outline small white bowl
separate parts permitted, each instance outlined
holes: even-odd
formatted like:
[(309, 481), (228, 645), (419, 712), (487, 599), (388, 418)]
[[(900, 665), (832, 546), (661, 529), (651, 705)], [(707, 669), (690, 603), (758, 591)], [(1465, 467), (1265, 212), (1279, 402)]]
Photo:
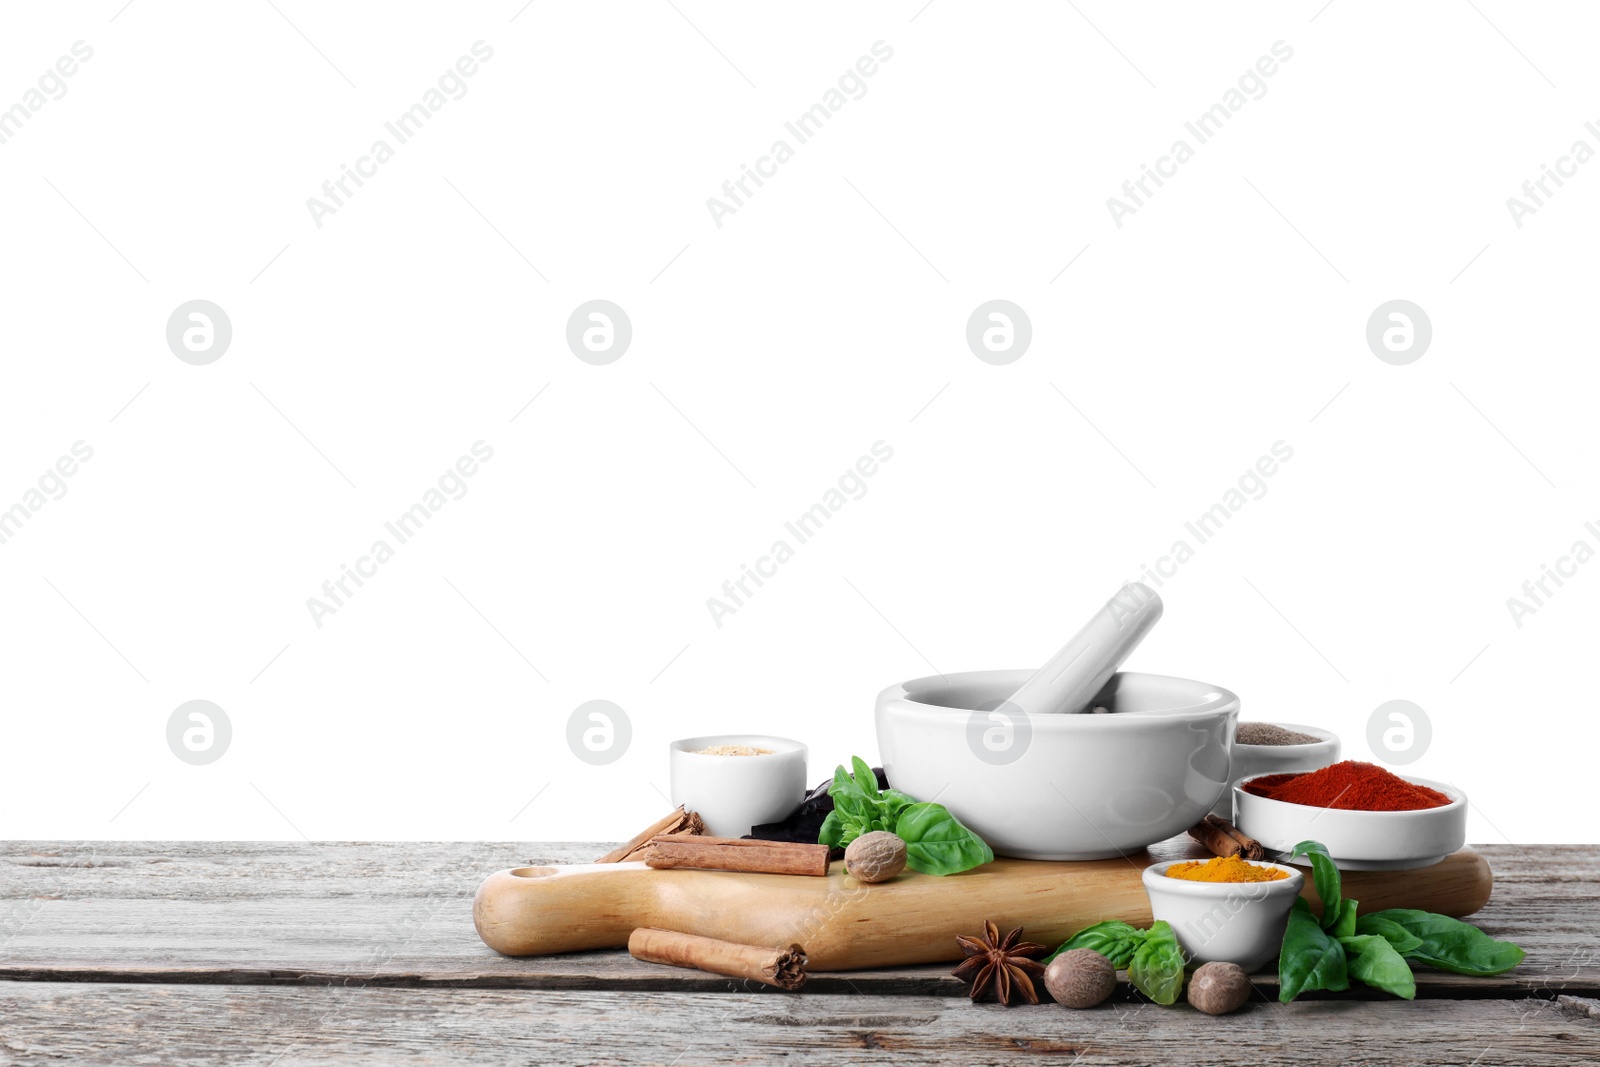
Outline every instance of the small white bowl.
[(1258, 867), (1272, 867), (1286, 872), (1288, 877), (1272, 881), (1244, 883), (1210, 883), (1167, 877), (1165, 871), (1179, 861), (1160, 862), (1144, 869), (1143, 877), (1154, 920), (1169, 922), (1189, 962), (1196, 964), (1218, 961), (1236, 963), (1249, 974), (1259, 970), (1278, 956), (1290, 911), (1304, 884), (1304, 875), (1292, 867), (1271, 863), (1247, 861)]
[(1465, 793), (1449, 784), (1406, 776), (1407, 781), (1437, 790), (1451, 798), (1451, 803), (1435, 808), (1395, 812), (1333, 809), (1284, 802), (1245, 792), (1242, 781), (1234, 786), (1235, 826), (1281, 858), (1303, 840), (1321, 841), (1341, 870), (1399, 870), (1430, 866), (1442, 860), (1465, 845), (1467, 805)]
[[(807, 747), (799, 742), (775, 736), (732, 734), (697, 737), (673, 741), (670, 746), (670, 785), (672, 802), (700, 814), (710, 836), (737, 838), (749, 834), (753, 826), (777, 821), (789, 815), (802, 801), (807, 791)], [(768, 755), (709, 755), (696, 751), (723, 745), (741, 745), (772, 750)]]
[(1230, 787), (1212, 810), (1214, 815), (1231, 820), (1233, 813), (1232, 785), (1236, 785), (1240, 780), (1262, 774), (1313, 771), (1340, 761), (1341, 745), (1336, 734), (1323, 728), (1290, 723), (1275, 722), (1269, 724), (1318, 738), (1317, 742), (1293, 745), (1251, 745), (1234, 742), (1231, 747)]

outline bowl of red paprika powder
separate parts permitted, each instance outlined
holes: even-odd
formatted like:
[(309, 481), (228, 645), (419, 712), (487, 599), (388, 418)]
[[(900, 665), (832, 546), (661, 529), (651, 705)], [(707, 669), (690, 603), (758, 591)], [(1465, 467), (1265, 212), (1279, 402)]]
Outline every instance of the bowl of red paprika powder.
[(1433, 865), (1465, 845), (1467, 796), (1454, 786), (1426, 779), (1402, 777), (1374, 764), (1348, 760), (1307, 773), (1258, 775), (1241, 781), (1234, 787), (1235, 825), (1284, 859), (1298, 843), (1311, 839), (1323, 843), (1341, 870), (1400, 870)]

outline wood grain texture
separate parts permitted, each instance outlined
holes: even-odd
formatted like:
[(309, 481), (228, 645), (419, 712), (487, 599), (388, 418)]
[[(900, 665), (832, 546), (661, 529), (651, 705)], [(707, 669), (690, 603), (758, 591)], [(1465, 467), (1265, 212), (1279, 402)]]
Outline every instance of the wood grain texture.
[[(587, 862), (606, 851), (605, 844), (411, 843), (10, 843), (0, 844), (0, 979), (495, 988), (719, 991), (729, 989), (728, 980), (634, 961), (622, 951), (520, 959), (499, 957), (480, 942), (472, 925), (472, 896), (486, 873), (508, 867)], [(1600, 846), (1482, 846), (1497, 873), (1494, 896), (1473, 921), (1495, 936), (1512, 938), (1528, 950), (1528, 960), (1512, 973), (1489, 980), (1419, 971), (1419, 996), (1600, 995)], [(814, 975), (807, 988), (818, 993), (961, 995), (962, 987), (941, 966)]]
[(230, 1064), (287, 1067), (358, 1063), (425, 1065), (504, 1063), (563, 1064), (764, 1064), (789, 1060), (824, 1066), (901, 1059), (921, 1065), (975, 1065), (1026, 1061), (1093, 1066), (1168, 1063), (1292, 1067), (1332, 1059), (1360, 1067), (1411, 1067), (1416, 1064), (1551, 1067), (1600, 1062), (1600, 1025), (1591, 1000), (1444, 1001), (1421, 1005), (1398, 1002), (1306, 1001), (1284, 1006), (1260, 998), (1235, 1015), (1211, 1019), (1186, 1006), (1112, 1003), (1077, 1013), (1052, 1004), (1008, 1009), (958, 1000), (871, 995), (635, 993), (473, 991), (0, 983), (0, 1063), (151, 1064), (178, 1067)]

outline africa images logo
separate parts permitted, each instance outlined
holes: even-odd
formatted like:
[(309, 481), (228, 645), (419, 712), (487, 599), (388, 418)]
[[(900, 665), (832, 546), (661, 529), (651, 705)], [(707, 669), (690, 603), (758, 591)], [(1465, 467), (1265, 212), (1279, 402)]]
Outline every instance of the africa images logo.
[(1167, 153), (1157, 157), (1154, 166), (1142, 164), (1140, 177), (1124, 181), (1121, 190), (1126, 200), (1113, 196), (1106, 201), (1111, 220), (1119, 230), (1123, 227), (1125, 217), (1133, 215), (1154, 196), (1155, 190), (1164, 186), (1164, 179), (1176, 178), (1180, 166), (1195, 158), (1197, 146), (1203, 145), (1220, 133), (1228, 121), (1251, 101), (1263, 98), (1268, 92), (1267, 80), (1279, 71), (1281, 63), (1288, 63), (1295, 51), (1282, 39), (1271, 44), (1270, 55), (1263, 55), (1237, 79), (1236, 87), (1231, 87), (1222, 94), (1221, 100), (1184, 125), (1184, 130), (1195, 140), (1193, 146), (1184, 137), (1175, 140)]
[(397, 148), (406, 144), (424, 129), (427, 123), (451, 101), (462, 99), (468, 92), (467, 80), (479, 72), (480, 65), (493, 59), (494, 49), (481, 39), (470, 47), (471, 55), (462, 55), (422, 95), (419, 102), (413, 104), (394, 119), (384, 123), (384, 128), (395, 143), (380, 137), (373, 142), (366, 153), (356, 157), (354, 167), (340, 163), (340, 176), (325, 181), (322, 186), (322, 197), (307, 197), (306, 205), (311, 219), (317, 229), (323, 228), (325, 217), (337, 214), (365, 183), (364, 179), (376, 178), (380, 166), (388, 163), (395, 157)]
[(784, 123), (785, 132), (795, 141), (793, 146), (784, 138), (776, 139), (770, 146), (768, 152), (756, 158), (754, 168), (741, 163), (741, 174), (736, 178), (725, 181), (721, 190), (723, 198), (709, 197), (705, 203), (717, 229), (723, 228), (725, 217), (735, 214), (754, 194), (751, 183), (758, 189), (764, 185), (763, 179), (776, 177), (779, 166), (794, 158), (796, 146), (805, 144), (820, 132), (833, 115), (841, 111), (849, 100), (859, 100), (868, 93), (867, 81), (895, 54), (893, 48), (881, 40), (872, 43), (870, 56), (863, 55), (837, 79), (836, 86), (827, 89), (820, 100), (793, 120)]

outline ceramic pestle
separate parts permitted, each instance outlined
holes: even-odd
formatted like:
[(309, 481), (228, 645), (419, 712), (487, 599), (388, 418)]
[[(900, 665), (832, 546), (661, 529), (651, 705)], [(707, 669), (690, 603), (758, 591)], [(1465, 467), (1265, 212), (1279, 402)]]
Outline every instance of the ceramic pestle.
[(1028, 716), (1090, 712), (1094, 700), (1131, 652), (1160, 618), (1164, 607), (1158, 594), (1142, 583), (1129, 583), (1123, 587), (1042, 667), (1005, 702)]

